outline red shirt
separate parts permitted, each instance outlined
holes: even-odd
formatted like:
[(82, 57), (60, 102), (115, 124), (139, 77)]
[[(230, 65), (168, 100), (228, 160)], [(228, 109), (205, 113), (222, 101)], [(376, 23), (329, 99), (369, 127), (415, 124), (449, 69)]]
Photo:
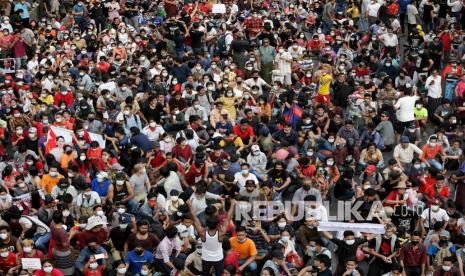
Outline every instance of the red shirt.
[[(399, 195), (397, 191), (391, 191), (389, 195), (385, 198), (385, 202), (389, 200), (402, 200), (401, 196)], [(393, 207), (398, 204), (389, 204), (385, 203), (384, 206), (391, 207)], [(408, 200), (407, 198), (407, 204), (411, 203), (410, 202), (409, 198)]]
[[(431, 199), (435, 199), (436, 195), (436, 189), (435, 185), (431, 185), (426, 189), (425, 194), (427, 194)], [(450, 191), (448, 187), (445, 186), (444, 185), (438, 193), (441, 197), (449, 197), (450, 193)]]
[(87, 269), (85, 272), (85, 276), (101, 276), (102, 274), (102, 270), (101, 266), (97, 266), (99, 267), (96, 269)]
[(77, 246), (80, 250), (81, 249), (88, 245), (87, 244), (90, 237), (97, 237), (99, 245), (100, 244), (102, 244), (107, 240), (108, 236), (107, 232), (102, 228), (99, 232), (95, 232), (88, 230), (85, 231), (76, 235)]
[(420, 193), (424, 193), (432, 186), (434, 186), (436, 182), (435, 177), (427, 176), (429, 177), (425, 177), (425, 181), (420, 183), (419, 189), (418, 192)]
[(239, 254), (233, 250), (232, 249), (231, 253), (224, 257), (224, 266), (226, 267), (229, 265), (233, 265), (237, 271), (238, 267), (239, 269)]
[(54, 96), (54, 105), (58, 107), (60, 102), (65, 102), (65, 103), (67, 107), (71, 107), (73, 103), (74, 100), (73, 93), (69, 92), (65, 95), (64, 96), (61, 92), (57, 92)]
[(233, 133), (241, 138), (243, 141), (250, 138), (254, 137), (254, 132), (253, 128), (249, 125), (247, 127), (245, 131), (242, 131), (241, 126), (242, 125), (236, 124), (233, 129)]
[(16, 255), (17, 254), (9, 252), (11, 253), (6, 258), (0, 257), (0, 270), (4, 272), (5, 274), (9, 272), (7, 271), (18, 264), (16, 262), (17, 258)]
[[(58, 269), (53, 268), (52, 273), (51, 271), (50, 276), (64, 276), (64, 274)], [(45, 276), (47, 275), (42, 269), (40, 270), (35, 271), (34, 276)]]
[(262, 19), (258, 18), (253, 18), (253, 17), (245, 20), (244, 25), (248, 32), (253, 36), (258, 34), (262, 29), (263, 23)]
[(187, 161), (187, 160), (191, 160), (193, 156), (192, 151), (192, 149), (190, 145), (187, 145), (183, 147), (180, 145), (178, 144), (174, 146), (172, 150), (173, 155), (177, 158), (180, 157)]
[(440, 41), (443, 43), (444, 51), (450, 51), (451, 49), (451, 41), (449, 33), (443, 33), (440, 37)]
[(192, 185), (201, 180), (206, 171), (206, 167), (204, 166), (201, 167), (200, 171), (196, 168), (195, 164), (192, 164), (186, 174), (185, 179), (187, 184)]

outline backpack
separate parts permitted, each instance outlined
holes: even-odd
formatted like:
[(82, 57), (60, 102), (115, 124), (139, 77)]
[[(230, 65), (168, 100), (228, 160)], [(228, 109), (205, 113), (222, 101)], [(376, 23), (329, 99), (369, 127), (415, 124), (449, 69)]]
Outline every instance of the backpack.
[[(377, 235), (375, 239), (376, 244), (375, 245), (375, 251), (378, 252), (381, 247), (382, 240), (382, 236), (381, 235)], [(395, 250), (395, 245), (397, 238), (396, 234), (395, 236), (394, 234), (391, 238), (390, 248), (391, 246), (391, 252), (394, 252)], [(372, 258), (372, 259), (369, 263), (371, 264), (376, 258)]]
[(434, 262), (433, 262), (435, 266), (438, 266), (442, 264), (444, 258), (452, 256), (452, 254), (450, 251), (451, 245), (449, 245), (445, 248), (440, 248), (435, 257), (434, 258)]
[(221, 55), (227, 55), (228, 51), (227, 49), (226, 38), (229, 35), (233, 35), (229, 32), (227, 32), (220, 36), (220, 38), (218, 40), (218, 53)]

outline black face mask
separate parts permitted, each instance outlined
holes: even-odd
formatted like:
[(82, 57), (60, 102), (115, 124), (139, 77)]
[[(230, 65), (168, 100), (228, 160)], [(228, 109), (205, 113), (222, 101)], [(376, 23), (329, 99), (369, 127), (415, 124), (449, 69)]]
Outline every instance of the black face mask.
[(303, 189), (307, 191), (311, 189), (311, 186), (303, 185)]
[(418, 245), (419, 243), (419, 241), (413, 241), (412, 239), (411, 243), (414, 245)]
[(143, 249), (138, 249), (134, 250), (137, 255), (142, 255), (144, 251)]

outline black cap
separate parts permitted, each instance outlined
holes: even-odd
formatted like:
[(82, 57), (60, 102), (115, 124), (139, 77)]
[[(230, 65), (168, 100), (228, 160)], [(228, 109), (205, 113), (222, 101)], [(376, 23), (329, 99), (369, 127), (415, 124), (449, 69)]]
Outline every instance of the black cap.
[(284, 259), (284, 255), (282, 251), (283, 250), (277, 249), (276, 249), (272, 251), (271, 254), (272, 258), (276, 258), (280, 260), (283, 260)]
[(375, 196), (376, 194), (376, 193), (375, 189), (371, 188), (369, 188), (365, 190), (365, 195), (368, 196)]

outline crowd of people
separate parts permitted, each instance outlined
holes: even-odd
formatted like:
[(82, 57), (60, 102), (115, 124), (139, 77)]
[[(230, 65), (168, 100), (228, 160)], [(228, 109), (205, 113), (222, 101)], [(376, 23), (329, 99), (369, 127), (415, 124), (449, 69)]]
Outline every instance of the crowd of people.
[[(461, 0), (350, 0), (294, 1), (140, 0), (13, 0), (0, 2), (0, 210), (0, 275), (43, 276), (236, 275), (361, 276), (465, 276), (465, 164), (463, 156), (465, 113), (465, 1)], [(341, 215), (341, 206), (353, 207), (358, 214)], [(343, 230), (335, 221), (348, 223)]]

